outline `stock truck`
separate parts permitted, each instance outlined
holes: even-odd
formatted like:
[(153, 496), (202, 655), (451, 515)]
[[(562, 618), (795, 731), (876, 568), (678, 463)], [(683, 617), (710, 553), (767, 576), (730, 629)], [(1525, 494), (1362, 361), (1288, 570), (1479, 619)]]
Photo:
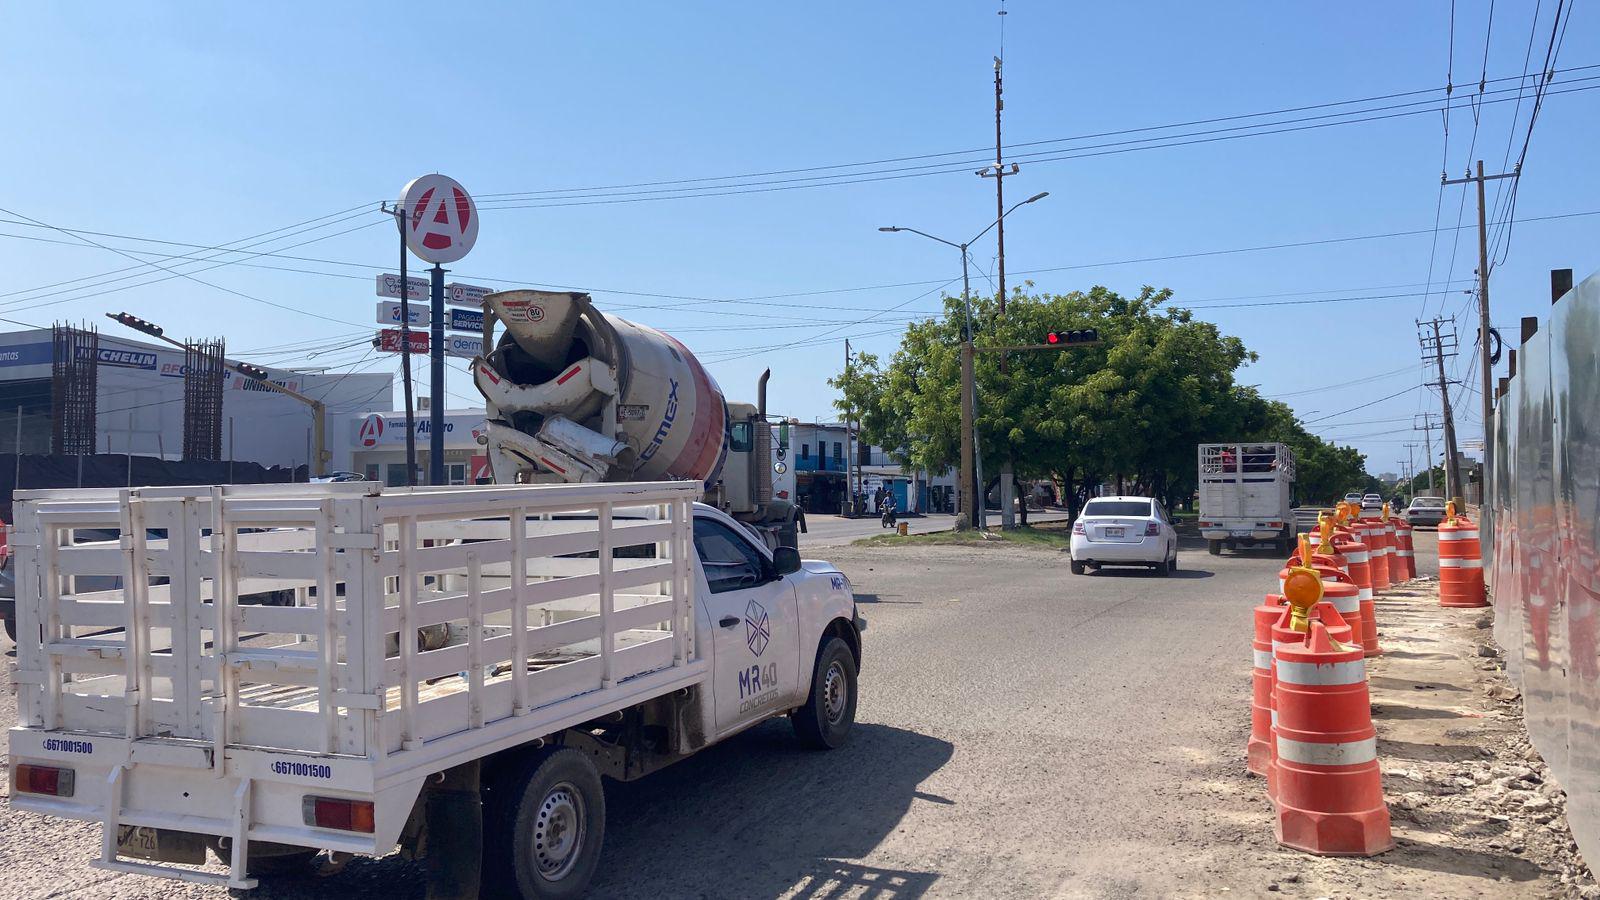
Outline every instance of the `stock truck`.
[(770, 547), (795, 547), (805, 519), (794, 499), (775, 496), (773, 476), (786, 474), (789, 466), (770, 438), (766, 399), (770, 369), (759, 378), (756, 405), (728, 401), (715, 380), (686, 346), (664, 332), (602, 312), (586, 293), (515, 290), (485, 296), (482, 335), (485, 354), (471, 361), (470, 372), (486, 403), (488, 425), (483, 438), (495, 482), (509, 484), (531, 480), (590, 482), (689, 480), (703, 485), (703, 501), (728, 513), (760, 534)]
[(1280, 443), (1217, 443), (1198, 445), (1198, 475), (1199, 495), (1198, 528), (1212, 555), (1219, 555), (1223, 550), (1268, 546), (1282, 554), (1290, 552), (1295, 542), (1295, 531), (1292, 493), (1295, 474), (1294, 456), (1289, 447)]
[[(772, 717), (788, 716), (801, 743), (824, 750), (844, 743), (854, 722), (864, 629), (847, 576), (826, 562), (803, 561), (793, 547), (772, 548), (720, 509), (700, 503), (702, 483), (662, 481), (392, 488), (371, 482), (18, 491), (12, 539), (19, 619), (16, 671), (19, 722), (8, 732), (13, 809), (103, 824), (96, 867), (248, 889), (264, 874), (321, 859), (324, 867), (395, 850), (422, 858), (431, 896), (579, 897), (599, 867), (607, 814), (602, 779), (635, 780)], [(269, 591), (293, 595), (286, 606), (240, 602)]]

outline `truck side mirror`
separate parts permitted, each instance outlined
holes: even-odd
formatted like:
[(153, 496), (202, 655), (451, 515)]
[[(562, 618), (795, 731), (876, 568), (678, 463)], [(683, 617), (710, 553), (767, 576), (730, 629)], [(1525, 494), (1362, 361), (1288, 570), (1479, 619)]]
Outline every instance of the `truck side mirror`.
[(781, 577), (799, 571), (801, 567), (801, 556), (795, 547), (779, 546), (773, 550), (772, 560), (776, 574)]

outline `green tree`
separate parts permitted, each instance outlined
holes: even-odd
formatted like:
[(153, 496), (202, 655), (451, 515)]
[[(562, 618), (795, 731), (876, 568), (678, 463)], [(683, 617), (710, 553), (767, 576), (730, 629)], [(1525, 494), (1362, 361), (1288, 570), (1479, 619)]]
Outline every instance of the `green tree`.
[[(1118, 480), (1129, 490), (1149, 491), (1171, 503), (1192, 493), (1195, 479), (1195, 445), (1226, 432), (1239, 410), (1232, 373), (1255, 357), (1237, 340), (1180, 308), (1168, 307), (1171, 292), (1148, 287), (1130, 299), (1098, 286), (1089, 291), (1058, 295), (1030, 295), (1020, 288), (1009, 298), (1003, 318), (993, 296), (973, 301), (978, 347), (1038, 344), (1049, 331), (1096, 328), (1101, 343), (1084, 348), (978, 353), (975, 366), (979, 397), (976, 419), (980, 451), (990, 475), (1009, 457), (1020, 479), (1056, 478), (1070, 498), (1102, 480)], [(962, 311), (959, 298), (945, 297), (945, 316), (912, 323), (886, 369), (865, 359), (832, 383), (844, 393), (837, 405), (860, 409), (865, 439), (892, 449), (901, 463), (937, 472), (958, 465), (960, 441), (959, 342)]]

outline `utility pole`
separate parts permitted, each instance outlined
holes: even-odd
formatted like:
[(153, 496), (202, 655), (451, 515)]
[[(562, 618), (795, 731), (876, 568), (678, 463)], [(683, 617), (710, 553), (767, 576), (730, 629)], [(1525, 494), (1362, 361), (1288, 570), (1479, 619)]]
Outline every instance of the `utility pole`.
[(1406, 467), (1407, 477), (1407, 492), (1408, 496), (1415, 494), (1415, 479), (1414, 450), (1418, 445), (1413, 442), (1408, 442), (1404, 445), (1408, 452)]
[[(1432, 455), (1431, 432), (1440, 426), (1434, 421), (1432, 413), (1424, 412), (1414, 416), (1413, 431), (1423, 431), (1425, 438), (1425, 467), (1427, 475), (1428, 489), (1431, 494), (1435, 489), (1433, 474), (1434, 459)], [(1417, 419), (1421, 419), (1421, 424), (1417, 424)]]
[(1479, 241), (1478, 290), (1479, 332), (1478, 340), (1480, 357), (1482, 418), (1485, 438), (1482, 454), (1484, 475), (1480, 487), (1484, 497), (1489, 496), (1488, 483), (1493, 467), (1492, 423), (1493, 419), (1493, 377), (1490, 357), (1489, 268), (1487, 227), (1486, 222), (1485, 181), (1519, 177), (1520, 168), (1508, 173), (1485, 176), (1482, 159), (1476, 163), (1476, 176), (1469, 172), (1465, 178), (1442, 181), (1447, 185), (1475, 182), (1478, 205), (1478, 237)]
[(1418, 323), (1421, 329), (1431, 329), (1431, 336), (1424, 330), (1420, 335), (1425, 360), (1431, 355), (1437, 367), (1438, 379), (1437, 386), (1441, 395), (1442, 427), (1444, 439), (1446, 490), (1448, 498), (1454, 499), (1462, 496), (1460, 479), (1461, 475), (1458, 450), (1449, 393), (1450, 382), (1445, 373), (1444, 360), (1446, 356), (1454, 356), (1459, 342), (1453, 329), (1447, 332), (1443, 329), (1447, 323), (1452, 324), (1452, 320), (1436, 317), (1431, 320)]
[(845, 443), (847, 487), (847, 512), (852, 516), (860, 512), (856, 507), (857, 488), (855, 478), (855, 470), (856, 452), (853, 445), (854, 424), (854, 409), (849, 403), (849, 389), (851, 382), (851, 350), (849, 338), (845, 342), (845, 358), (846, 428)]
[[(1001, 319), (1005, 315), (1007, 296), (1005, 273), (1004, 227), (1003, 222), (1006, 212), (1004, 203), (1003, 182), (1006, 175), (1016, 175), (1020, 167), (1015, 163), (1010, 163), (1008, 171), (1003, 159), (1002, 135), (1003, 87), (1003, 62), (1001, 56), (995, 56), (994, 62), (995, 118), (995, 164), (976, 173), (982, 177), (995, 179), (997, 210), (997, 229), (998, 309)], [(1015, 524), (1013, 470), (1013, 462), (1009, 448), (1001, 462), (1000, 483), (1001, 528), (1011, 529)], [(1002, 374), (1006, 371), (1006, 361), (1003, 354), (1000, 361)]]

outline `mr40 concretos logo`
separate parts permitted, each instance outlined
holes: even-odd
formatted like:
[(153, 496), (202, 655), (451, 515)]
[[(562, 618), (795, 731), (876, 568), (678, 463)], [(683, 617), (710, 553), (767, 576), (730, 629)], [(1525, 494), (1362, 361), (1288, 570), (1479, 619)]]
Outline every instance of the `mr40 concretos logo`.
[(768, 614), (761, 604), (752, 599), (747, 604), (744, 617), (745, 621), (747, 645), (754, 655), (761, 656), (770, 640), (771, 635)]
[[(738, 714), (743, 715), (777, 700), (780, 695), (778, 691), (778, 667), (776, 661), (763, 665), (758, 663), (739, 669), (738, 684), (740, 701)], [(744, 616), (747, 645), (755, 657), (760, 657), (771, 640), (771, 627), (768, 613), (760, 603), (752, 599), (747, 604)]]

